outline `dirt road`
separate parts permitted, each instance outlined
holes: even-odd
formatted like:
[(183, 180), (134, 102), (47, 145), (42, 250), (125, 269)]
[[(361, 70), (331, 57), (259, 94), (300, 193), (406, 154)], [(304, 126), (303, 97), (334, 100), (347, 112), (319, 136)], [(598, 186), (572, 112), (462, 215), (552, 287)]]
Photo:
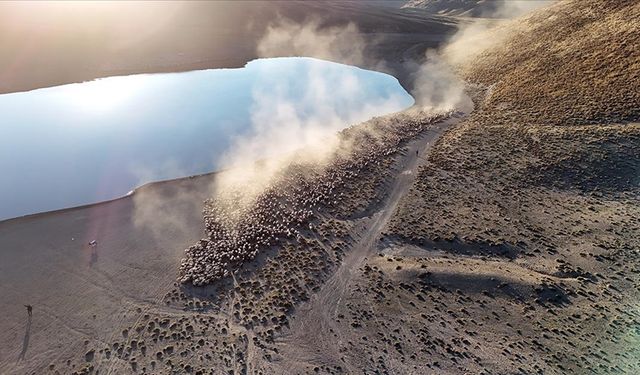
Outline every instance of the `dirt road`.
[[(282, 356), (291, 364), (310, 362), (317, 363), (339, 363), (340, 357), (338, 350), (341, 340), (339, 330), (335, 329), (336, 310), (349, 291), (349, 284), (358, 269), (367, 258), (376, 254), (376, 243), (402, 197), (407, 193), (413, 182), (419, 166), (425, 162), (428, 153), (435, 142), (446, 130), (459, 122), (471, 109), (466, 107), (464, 112), (439, 123), (408, 144), (399, 163), (394, 181), (390, 187), (388, 194), (378, 210), (366, 220), (365, 227), (355, 245), (334, 274), (312, 298), (309, 302), (299, 307), (292, 320), (290, 330), (277, 341), (282, 350)], [(285, 368), (285, 372), (293, 370)]]

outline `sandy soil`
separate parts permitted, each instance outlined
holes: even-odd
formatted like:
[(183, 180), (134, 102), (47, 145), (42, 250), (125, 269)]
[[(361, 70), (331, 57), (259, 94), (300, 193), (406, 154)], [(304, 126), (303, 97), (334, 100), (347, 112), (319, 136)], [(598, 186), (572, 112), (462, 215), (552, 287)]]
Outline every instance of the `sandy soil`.
[[(339, 363), (340, 356), (338, 351), (330, 352), (336, 339), (333, 332), (339, 332), (335, 319), (336, 312), (342, 304), (350, 289), (349, 285), (353, 276), (368, 256), (375, 255), (376, 243), (379, 239), (380, 233), (392, 215), (401, 197), (405, 195), (414, 180), (418, 167), (424, 159), (418, 155), (427, 153), (434, 142), (446, 129), (458, 122), (459, 118), (452, 118), (439, 124), (431, 130), (407, 145), (405, 157), (401, 159), (393, 183), (385, 194), (385, 199), (378, 210), (372, 213), (359, 230), (357, 240), (342, 261), (338, 270), (326, 281), (322, 287), (312, 298), (310, 302), (305, 304), (297, 311), (289, 331), (278, 343), (286, 348), (281, 354), (283, 362), (287, 363), (286, 372), (294, 373), (309, 371), (300, 364), (306, 365), (307, 361), (303, 359), (320, 355)], [(359, 367), (345, 365), (347, 372), (357, 372)], [(318, 334), (309, 335), (310, 331)]]
[[(28, 368), (40, 374), (51, 363), (62, 362), (78, 353), (86, 353), (88, 345), (110, 342), (123, 328), (138, 319), (137, 311), (147, 311), (162, 307), (157, 304), (166, 291), (175, 281), (175, 268), (182, 255), (182, 249), (203, 234), (200, 204), (207, 195), (198, 189), (203, 177), (146, 186), (130, 197), (99, 205), (7, 221), (0, 223), (0, 281), (4, 309), (0, 342), (0, 373), (24, 373)], [(185, 224), (179, 227), (166, 225), (159, 229), (135, 220), (136, 208), (133, 200), (142, 198), (162, 199), (162, 206), (146, 207), (152, 215), (163, 216), (168, 209)], [(186, 188), (193, 194), (194, 204), (186, 204), (178, 198), (175, 192)], [(28, 320), (24, 304), (33, 305), (33, 318)], [(96, 247), (87, 244), (94, 239), (99, 241)]]

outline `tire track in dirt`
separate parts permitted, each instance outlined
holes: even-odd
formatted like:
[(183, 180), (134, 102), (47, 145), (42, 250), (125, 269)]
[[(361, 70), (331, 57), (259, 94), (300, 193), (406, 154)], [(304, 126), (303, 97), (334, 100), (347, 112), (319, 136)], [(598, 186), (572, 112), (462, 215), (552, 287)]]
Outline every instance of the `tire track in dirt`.
[(375, 253), (377, 239), (393, 214), (402, 197), (406, 194), (414, 181), (419, 166), (426, 160), (424, 156), (431, 148), (435, 142), (446, 130), (459, 122), (465, 116), (454, 116), (437, 124), (409, 143), (401, 158), (396, 174), (381, 208), (370, 217), (367, 227), (358, 241), (345, 257), (341, 265), (315, 296), (307, 303), (299, 307), (291, 322), (291, 329), (276, 341), (282, 348), (281, 354), (288, 362), (295, 363), (314, 362), (321, 363), (328, 362), (339, 363), (340, 357), (336, 344), (341, 340), (333, 335), (339, 332), (333, 329), (336, 310), (348, 292), (348, 286), (354, 275), (367, 257)]

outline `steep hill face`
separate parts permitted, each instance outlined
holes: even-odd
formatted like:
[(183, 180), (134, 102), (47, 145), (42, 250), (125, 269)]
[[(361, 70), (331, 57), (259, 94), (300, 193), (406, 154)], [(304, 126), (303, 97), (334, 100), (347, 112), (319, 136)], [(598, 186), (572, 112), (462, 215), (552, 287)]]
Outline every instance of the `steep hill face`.
[[(482, 92), (475, 96), (476, 110), (468, 119), (439, 139), (413, 186), (397, 210), (387, 233), (388, 250), (404, 256), (417, 253), (432, 257), (441, 252), (451, 264), (449, 274), (478, 258), (499, 264), (498, 282), (513, 265), (521, 266), (522, 278), (543, 277), (532, 293), (513, 298), (496, 295), (500, 288), (484, 287), (482, 293), (489, 299), (475, 301), (483, 305), (500, 300), (498, 309), (486, 308), (472, 317), (477, 321), (494, 321), (493, 327), (480, 329), (484, 337), (494, 337), (493, 363), (483, 362), (483, 368), (504, 373), (638, 373), (640, 313), (637, 308), (640, 297), (640, 239), (640, 98), (636, 87), (640, 87), (640, 30), (636, 21), (640, 16), (640, 1), (562, 1), (504, 27), (505, 39), (458, 67), (464, 78)], [(467, 296), (478, 278), (468, 277), (456, 284), (461, 296)], [(452, 360), (438, 363), (454, 372), (470, 369)], [(435, 274), (437, 263), (430, 260), (420, 267)], [(455, 296), (450, 299), (442, 309), (456, 311)], [(488, 355), (479, 349), (467, 349), (473, 355)], [(514, 285), (504, 280), (503, 289)]]
[(409, 0), (402, 6), (405, 8), (419, 8), (431, 13), (450, 16), (463, 17), (509, 18), (521, 15), (529, 11), (538, 7), (552, 2), (554, 0)]
[(509, 116), (526, 116), (527, 121), (541, 124), (566, 125), (623, 122), (637, 120), (640, 116), (640, 93), (636, 86), (640, 79), (640, 51), (637, 47), (640, 36), (640, 28), (637, 23), (640, 12), (640, 3), (635, 1), (565, 1), (549, 7), (522, 20), (509, 30), (512, 34), (506, 42), (488, 49), (470, 64), (465, 65), (462, 72), (469, 81), (494, 86), (485, 103), (485, 109)]
[(464, 16), (477, 17), (495, 12), (498, 8), (500, 2), (487, 1), (481, 0), (410, 0), (402, 7), (409, 8), (420, 8), (433, 13), (452, 16)]
[[(640, 132), (636, 123), (640, 118), (640, 52), (636, 47), (640, 39), (640, 29), (635, 22), (640, 16), (640, 3), (631, 1), (610, 2), (590, 1), (567, 1), (552, 6), (513, 24), (508, 31), (512, 34), (503, 44), (495, 45), (461, 67), (461, 71), (468, 81), (489, 87), (486, 97), (479, 105), (480, 109), (474, 119), (482, 127), (471, 127), (466, 131), (482, 133), (485, 140), (496, 138), (491, 146), (503, 145), (512, 152), (501, 165), (510, 165), (510, 172), (522, 171), (522, 182), (586, 191), (597, 189), (610, 192), (637, 190), (640, 183)], [(621, 124), (618, 126), (601, 126), (606, 124)], [(503, 159), (496, 155), (494, 160)]]

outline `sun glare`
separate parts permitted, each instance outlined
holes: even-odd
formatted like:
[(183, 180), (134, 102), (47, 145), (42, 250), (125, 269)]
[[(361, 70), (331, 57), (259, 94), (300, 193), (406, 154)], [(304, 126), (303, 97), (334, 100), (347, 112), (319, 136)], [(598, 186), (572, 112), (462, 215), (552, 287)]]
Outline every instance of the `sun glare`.
[(140, 77), (130, 76), (124, 77), (113, 77), (75, 84), (68, 85), (62, 98), (66, 104), (78, 107), (84, 110), (98, 112), (109, 111), (125, 103), (141, 89), (142, 85)]

